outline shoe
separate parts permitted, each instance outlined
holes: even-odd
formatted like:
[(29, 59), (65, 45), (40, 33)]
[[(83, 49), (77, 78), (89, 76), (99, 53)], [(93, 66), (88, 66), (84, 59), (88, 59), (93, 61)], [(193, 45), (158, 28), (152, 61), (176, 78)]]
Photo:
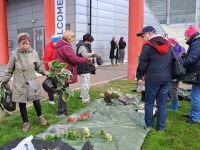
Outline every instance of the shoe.
[(55, 102), (53, 101), (49, 101), (49, 104), (54, 105), (55, 105)]
[(68, 111), (70, 110), (66, 110), (64, 111), (66, 115), (68, 115), (72, 112)]
[(27, 122), (22, 124), (24, 125), (23, 126), (22, 131), (24, 132), (28, 132), (30, 128), (30, 124)]
[(177, 111), (178, 109), (178, 104), (179, 106), (178, 101), (172, 101), (171, 104), (171, 106), (169, 110), (172, 111)]
[(47, 125), (47, 122), (43, 116), (39, 116), (41, 117), (38, 117), (40, 124), (43, 126)]
[(199, 124), (200, 122), (197, 122), (193, 121), (190, 117), (190, 119), (185, 121), (186, 123), (193, 124)]
[(111, 65), (114, 67), (117, 65), (113, 64)]
[(56, 117), (60, 118), (64, 118), (67, 117), (63, 114), (59, 114), (61, 115), (56, 115)]
[(91, 100), (86, 100), (88, 101), (81, 101), (86, 104), (91, 102), (89, 101)]
[(166, 130), (156, 130), (159, 132), (164, 132)]
[(180, 117), (185, 118), (191, 119), (192, 117), (187, 114), (188, 115), (183, 115)]
[(152, 130), (152, 127), (145, 127), (145, 130), (149, 131), (148, 132)]
[(115, 64), (115, 66), (119, 66), (119, 64)]

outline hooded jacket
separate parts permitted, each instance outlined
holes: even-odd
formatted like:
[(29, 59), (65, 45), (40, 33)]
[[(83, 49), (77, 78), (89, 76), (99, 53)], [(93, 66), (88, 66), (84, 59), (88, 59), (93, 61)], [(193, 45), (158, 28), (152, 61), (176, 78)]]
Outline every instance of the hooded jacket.
[(51, 42), (47, 44), (44, 49), (44, 53), (43, 60), (46, 71), (49, 71), (49, 67), (48, 63), (54, 60), (55, 54), (55, 47), (53, 43)]
[(185, 43), (189, 45), (189, 48), (188, 48), (186, 56), (183, 61), (183, 65), (186, 69), (187, 72), (192, 72), (197, 71), (199, 72), (197, 78), (198, 84), (200, 84), (200, 36), (199, 32), (196, 33)]
[(58, 59), (61, 63), (65, 63), (67, 64), (66, 69), (70, 71), (71, 71), (72, 75), (70, 78), (71, 81), (66, 81), (65, 84), (69, 84), (76, 83), (78, 79), (77, 78), (77, 65), (82, 64), (88, 63), (87, 62), (88, 58), (84, 58), (78, 57), (72, 48), (71, 44), (66, 41), (63, 39), (62, 39), (58, 41), (56, 45), (55, 55), (55, 59)]
[(139, 66), (138, 64), (136, 75), (138, 81), (144, 77), (145, 79), (145, 81), (154, 81), (158, 82), (163, 81), (171, 81), (172, 79), (172, 57), (173, 59), (172, 53), (172, 49), (169, 42), (160, 36), (154, 36), (149, 40), (145, 41), (142, 48), (142, 51), (139, 58)]

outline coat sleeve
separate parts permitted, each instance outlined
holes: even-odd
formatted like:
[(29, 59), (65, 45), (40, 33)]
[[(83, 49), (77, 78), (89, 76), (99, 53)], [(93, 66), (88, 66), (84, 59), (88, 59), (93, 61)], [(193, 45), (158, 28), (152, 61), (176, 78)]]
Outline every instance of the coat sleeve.
[(61, 51), (65, 53), (62, 55), (66, 56), (66, 58), (71, 64), (76, 65), (83, 64), (87, 63), (88, 58), (80, 57), (78, 57), (75, 53), (72, 48), (67, 48), (69, 49), (65, 51)]
[(48, 63), (51, 62), (52, 50), (49, 46), (46, 46), (44, 50), (43, 62), (44, 62), (45, 69), (48, 71), (49, 70), (49, 66)]
[(80, 46), (79, 51), (78, 49), (78, 54), (80, 54), (84, 57), (88, 58), (93, 56), (95, 54), (89, 53), (88, 53), (86, 48), (84, 47), (86, 46)]
[(136, 74), (137, 80), (142, 79), (142, 78), (145, 74), (148, 68), (148, 52), (149, 46), (147, 45), (143, 45), (141, 55), (140, 53), (139, 61), (139, 65), (138, 65)]
[(43, 66), (41, 61), (40, 61), (38, 53), (36, 51), (34, 52), (35, 54), (36, 59), (35, 66), (35, 71), (40, 74), (45, 75), (45, 70), (44, 66)]
[(141, 77), (143, 77), (139, 68), (140, 67), (137, 67), (136, 74), (137, 81), (141, 79), (143, 78)]
[(9, 80), (12, 76), (15, 69), (15, 64), (16, 58), (14, 54), (15, 53), (12, 53), (9, 59), (9, 61), (6, 69), (4, 73), (4, 75), (2, 79), (3, 82), (8, 82)]
[(191, 44), (190, 50), (189, 51), (186, 57), (183, 62), (183, 66), (185, 67), (189, 67), (194, 66), (194, 65), (200, 58), (200, 48), (199, 43), (197, 44)]

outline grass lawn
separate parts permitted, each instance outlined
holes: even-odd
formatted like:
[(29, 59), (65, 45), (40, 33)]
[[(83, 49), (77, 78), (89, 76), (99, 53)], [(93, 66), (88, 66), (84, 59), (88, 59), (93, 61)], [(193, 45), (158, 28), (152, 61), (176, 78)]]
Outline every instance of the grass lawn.
[[(167, 112), (166, 131), (164, 132), (158, 132), (154, 129), (149, 132), (142, 146), (141, 150), (167, 150), (172, 149), (177, 150), (195, 150), (200, 149), (200, 124), (189, 124), (185, 123), (183, 118), (180, 116), (188, 113), (190, 105), (189, 101), (180, 101), (181, 108), (176, 112)], [(31, 128), (29, 132), (25, 133), (21, 131), (22, 125), (22, 120), (19, 112), (9, 113), (5, 113), (5, 115), (0, 118), (0, 147), (7, 143), (19, 137), (26, 137), (30, 135), (37, 135), (37, 134), (45, 131), (49, 126), (42, 127), (39, 123), (34, 109), (32, 106), (28, 108), (28, 113), (29, 121), (31, 125)], [(92, 87), (90, 90), (91, 101), (101, 97), (100, 95), (107, 89), (111, 87), (114, 88), (119, 88), (125, 93), (131, 94), (133, 87), (137, 84), (133, 81), (130, 81), (122, 79), (120, 80), (114, 80), (103, 86), (96, 87)], [(61, 120), (55, 116), (57, 105), (52, 105), (48, 104), (47, 100), (41, 102), (42, 106), (43, 113), (49, 124), (53, 124)], [(80, 92), (79, 90), (75, 92), (75, 96), (71, 98), (68, 103), (68, 107), (70, 112), (74, 112), (90, 104), (82, 104), (78, 97), (79, 97)]]

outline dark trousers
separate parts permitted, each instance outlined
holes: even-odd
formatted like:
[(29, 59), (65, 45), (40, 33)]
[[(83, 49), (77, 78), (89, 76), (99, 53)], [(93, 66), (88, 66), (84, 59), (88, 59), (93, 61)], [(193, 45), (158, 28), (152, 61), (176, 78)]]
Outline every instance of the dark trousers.
[(170, 83), (172, 82), (154, 82), (146, 81), (145, 84), (145, 121), (146, 127), (153, 127), (154, 122), (153, 121), (153, 108), (155, 100), (156, 100), (157, 108), (158, 108), (157, 121), (156, 129), (159, 130), (165, 130), (166, 114), (166, 108), (167, 96), (169, 89)]
[(54, 101), (54, 94), (50, 92), (46, 93), (48, 94), (49, 100), (50, 101)]
[[(28, 122), (29, 122), (28, 119), (27, 111), (26, 107), (26, 103), (19, 103), (19, 107), (23, 122), (23, 123)], [(33, 104), (34, 106), (38, 117), (42, 115), (41, 106), (40, 101), (39, 100), (35, 100), (34, 102), (33, 100)]]
[[(118, 60), (116, 59), (115, 59), (115, 63), (116, 65)], [(113, 59), (111, 59), (111, 64), (113, 64)]]
[[(65, 113), (63, 112), (67, 112), (67, 104), (63, 99), (62, 97), (63, 93), (62, 91), (58, 91), (58, 102), (57, 115), (60, 115)], [(64, 89), (70, 86), (68, 85), (70, 84), (65, 84), (64, 88), (63, 86)]]

